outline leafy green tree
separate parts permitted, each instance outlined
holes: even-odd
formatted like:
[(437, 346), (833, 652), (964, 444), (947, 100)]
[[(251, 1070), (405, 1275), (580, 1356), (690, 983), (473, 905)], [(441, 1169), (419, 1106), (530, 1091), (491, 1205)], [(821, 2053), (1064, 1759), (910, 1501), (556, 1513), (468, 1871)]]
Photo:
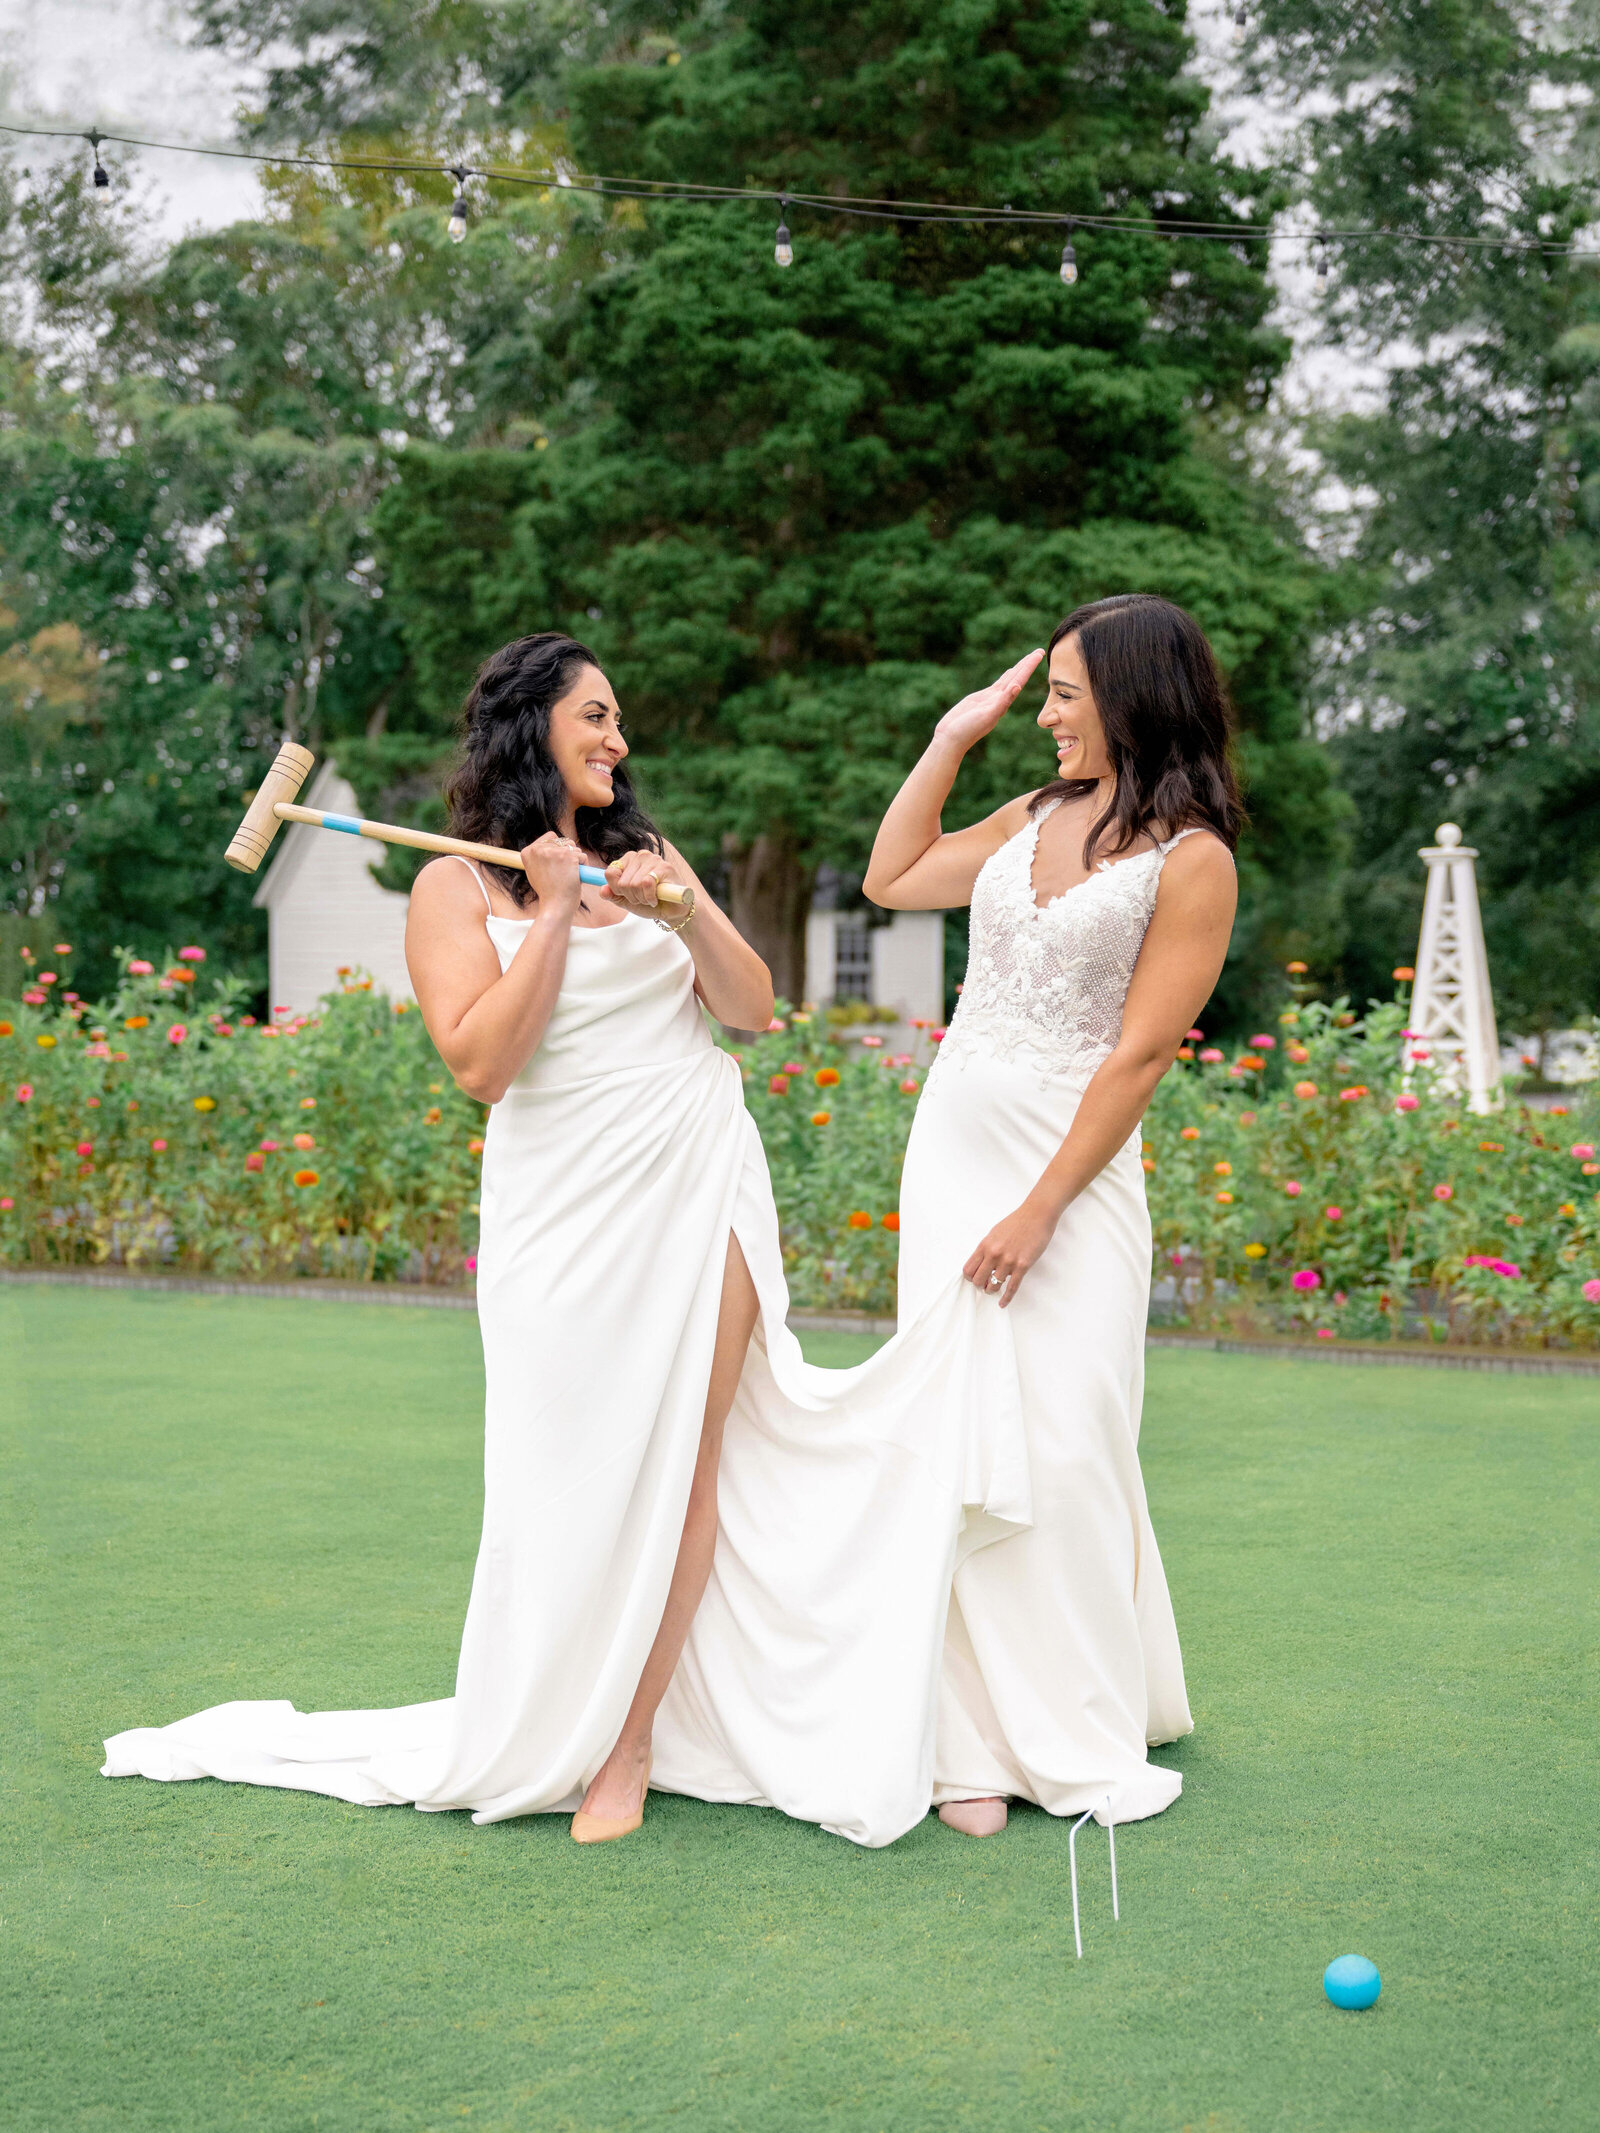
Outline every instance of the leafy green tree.
[(1502, 1021), (1532, 1031), (1594, 1009), (1600, 956), (1600, 669), (1593, 623), (1600, 523), (1600, 261), (1543, 250), (1581, 240), (1600, 203), (1592, 113), (1600, 60), (1592, 10), (1572, 4), (1530, 12), (1484, 0), (1408, 0), (1376, 10), (1359, 0), (1262, 0), (1253, 13), (1256, 77), (1282, 97), (1316, 95), (1293, 153), (1318, 219), (1331, 227), (1378, 226), (1384, 241), (1331, 249), (1327, 335), (1388, 369), (1382, 409), (1326, 427), (1316, 440), (1345, 487), (1331, 533), (1347, 542), (1344, 627), (1333, 637), (1320, 691), (1344, 785), (1357, 804), (1344, 971), (1360, 996), (1386, 992), (1391, 959), (1410, 960), (1423, 888), (1416, 852), (1444, 818), (1458, 819), (1478, 849), (1491, 965)]
[[(995, 200), (1063, 216), (1118, 211), (1177, 231), (1077, 229), (1078, 285), (1059, 280), (1062, 231), (874, 223), (840, 212), (792, 207), (795, 265), (773, 264), (773, 208), (650, 206), (628, 260), (587, 287), (556, 334), (571, 385), (544, 452), (410, 448), (378, 519), (424, 704), (442, 719), (488, 642), (510, 629), (557, 622), (593, 640), (623, 690), (649, 795), (703, 861), (723, 860), (734, 914), (791, 994), (801, 986), (803, 921), (817, 864), (859, 871), (880, 813), (949, 696), (1041, 636), (1074, 601), (1131, 586), (1172, 592), (1215, 632), (1242, 707), (1255, 830), (1234, 998), (1324, 920), (1337, 817), (1322, 754), (1302, 733), (1299, 682), (1318, 592), (1284, 527), (1246, 495), (1234, 427), (1264, 396), (1282, 358), (1256, 241), (1201, 242), (1200, 224), (1238, 228), (1246, 185), (1202, 146), (1205, 102), (1179, 22), (1147, 1), (1018, 0), (976, 13), (953, 0), (750, 6), (715, 34), (658, 9), (678, 44), (574, 71), (566, 83), (577, 167), (870, 198)], [(974, 812), (1051, 772), (1036, 736), (1019, 720), (973, 765), (957, 804)]]
[[(262, 927), (247, 883), (220, 858), (263, 757), (287, 731), (386, 777), (442, 750), (438, 732), (420, 745), (405, 647), (373, 554), (372, 512), (408, 436), (517, 438), (541, 396), (539, 323), (587, 267), (582, 229), (599, 227), (592, 210), (521, 192), (459, 248), (443, 232), (448, 180), (319, 182), (290, 172), (274, 184), (271, 218), (188, 240), (148, 263), (138, 220), (117, 201), (89, 202), (81, 178), (9, 189), (0, 205), (6, 292), (0, 403), (0, 862), (11, 911), (44, 916), (80, 948), (79, 977), (101, 983), (119, 940), (151, 945), (202, 932), (242, 969), (262, 973)], [(69, 712), (29, 678), (42, 662), (61, 664), (67, 628), (96, 672)]]

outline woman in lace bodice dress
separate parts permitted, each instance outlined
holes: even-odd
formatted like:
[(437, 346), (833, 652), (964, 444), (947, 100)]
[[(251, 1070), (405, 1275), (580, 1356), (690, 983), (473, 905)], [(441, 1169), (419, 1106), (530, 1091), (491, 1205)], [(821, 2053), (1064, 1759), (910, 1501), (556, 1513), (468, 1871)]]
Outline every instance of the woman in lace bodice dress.
[(1152, 1246), (1137, 1128), (1152, 1092), (1214, 986), (1227, 948), (1236, 900), (1232, 851), (1243, 818), (1230, 766), (1225, 692), (1203, 632), (1172, 603), (1142, 594), (1102, 600), (1070, 614), (1051, 638), (1043, 727), (1055, 745), (1059, 776), (963, 832), (942, 834), (939, 816), (966, 751), (998, 724), (1043, 655), (1036, 652), (948, 714), (882, 823), (865, 888), (891, 909), (971, 905), (971, 952), (961, 1001), (921, 1100), (905, 1164), (901, 1198), (900, 1323), (912, 1323), (955, 1264), (1008, 1314), (1015, 1350), (1032, 1491), (1032, 1527), (964, 1558), (955, 1572), (940, 1682), (934, 1791), (943, 1821), (974, 1836), (1004, 1828), (1007, 1798), (1028, 1799), (1059, 1815), (1105, 1808), (1120, 1822), (1161, 1811), (1180, 1791), (1180, 1775), (1148, 1762), (1147, 1747), (1191, 1730), (1175, 1622), (1146, 1507), (1137, 1451)]

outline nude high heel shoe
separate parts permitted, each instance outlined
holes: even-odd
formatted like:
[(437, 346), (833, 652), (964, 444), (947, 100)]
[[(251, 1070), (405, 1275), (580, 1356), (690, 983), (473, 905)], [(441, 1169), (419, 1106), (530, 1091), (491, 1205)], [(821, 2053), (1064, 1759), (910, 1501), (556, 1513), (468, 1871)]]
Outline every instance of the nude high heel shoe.
[(574, 1813), (570, 1827), (570, 1835), (575, 1842), (582, 1844), (602, 1843), (617, 1840), (637, 1830), (642, 1825), (652, 1766), (647, 1766), (646, 1778), (639, 1805), (631, 1817), (607, 1818), (589, 1814), (581, 1809)]

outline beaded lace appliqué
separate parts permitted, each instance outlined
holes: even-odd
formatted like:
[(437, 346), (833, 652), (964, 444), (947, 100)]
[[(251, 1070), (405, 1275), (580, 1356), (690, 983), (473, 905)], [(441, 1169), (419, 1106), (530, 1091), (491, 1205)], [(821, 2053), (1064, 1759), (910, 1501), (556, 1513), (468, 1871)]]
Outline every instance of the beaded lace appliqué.
[(1164, 857), (1179, 838), (1101, 868), (1042, 908), (1035, 905), (1032, 872), (1039, 830), (1059, 801), (1048, 806), (986, 862), (975, 882), (971, 905), (969, 958), (962, 995), (939, 1054), (938, 1065), (985, 1056), (1032, 1067), (1052, 1079), (1065, 1078), (1083, 1088), (1119, 1040), (1128, 986), (1153, 911)]

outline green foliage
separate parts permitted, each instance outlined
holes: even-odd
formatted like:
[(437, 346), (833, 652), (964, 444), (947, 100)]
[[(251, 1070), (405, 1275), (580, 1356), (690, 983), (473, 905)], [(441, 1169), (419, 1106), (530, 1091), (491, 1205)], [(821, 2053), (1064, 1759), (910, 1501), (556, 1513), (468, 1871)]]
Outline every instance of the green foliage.
[[(1600, 669), (1592, 618), (1600, 550), (1600, 268), (1589, 237), (1600, 198), (1592, 111), (1600, 60), (1592, 10), (1574, 4), (1520, 12), (1493, 0), (1413, 0), (1375, 10), (1360, 0), (1267, 0), (1251, 12), (1257, 79), (1285, 100), (1316, 99), (1291, 152), (1319, 221), (1331, 227), (1378, 226), (1389, 239), (1331, 250), (1335, 285), (1324, 333), (1361, 356), (1383, 355), (1388, 376), (1382, 410), (1327, 426), (1316, 439), (1345, 487), (1323, 525), (1332, 552), (1346, 551), (1345, 625), (1329, 647), (1322, 697), (1344, 784), (1357, 803), (1344, 972), (1357, 998), (1377, 990), (1392, 951), (1415, 931), (1423, 886), (1415, 855), (1443, 819), (1457, 819), (1480, 852), (1486, 937), (1503, 1022), (1522, 1030), (1543, 1029), (1593, 1009), (1600, 952)], [(1568, 259), (1536, 249), (1578, 240), (1592, 256)]]
[[(1137, 584), (1183, 598), (1217, 634), (1240, 702), (1256, 826), (1234, 996), (1320, 924), (1338, 817), (1321, 754), (1302, 737), (1301, 674), (1318, 605), (1314, 581), (1271, 512), (1245, 503), (1228, 425), (1263, 398), (1280, 360), (1259, 244), (1185, 241), (1182, 224), (1238, 223), (1250, 186), (1198, 143), (1204, 100), (1173, 19), (1144, 0), (1090, 13), (1073, 0), (972, 10), (950, 5), (756, 7), (667, 66), (623, 57), (569, 77), (573, 151), (586, 167), (903, 198), (993, 198), (1052, 211), (1160, 213), (1181, 235), (1079, 230), (1080, 283), (1059, 283), (1060, 231), (895, 227), (794, 207), (795, 265), (772, 265), (773, 209), (651, 206), (625, 261), (587, 286), (558, 332), (571, 393), (542, 452), (408, 450), (380, 520), (392, 582), (407, 589), (408, 636), (431, 717), (457, 702), (487, 641), (539, 617), (593, 641), (624, 697), (648, 797), (702, 864), (727, 858), (733, 910), (790, 990), (799, 989), (799, 914), (817, 863), (859, 874), (877, 818), (951, 697), (1042, 636), (1074, 601)], [(952, 813), (974, 813), (1052, 774), (1046, 750), (1021, 738), (994, 744), (964, 780)]]
[[(92, 1007), (34, 961), (22, 1000), (0, 1012), (0, 1263), (172, 1264), (194, 1272), (339, 1273), (366, 1279), (456, 1280), (472, 1256), (483, 1111), (450, 1083), (414, 1010), (393, 1007), (357, 976), (315, 1016), (260, 1024), (238, 1013), (239, 987), (223, 981), (199, 1007), (197, 964), (178, 955), (159, 969), (129, 961), (116, 995)], [(1172, 1307), (1185, 1323), (1262, 1330), (1296, 1325), (1358, 1338), (1388, 1338), (1422, 1323), (1440, 1338), (1590, 1346), (1600, 1342), (1600, 1114), (1592, 1090), (1562, 1117), (1521, 1112), (1477, 1120), (1444, 1096), (1401, 1091), (1398, 1003), (1358, 1021), (1343, 1004), (1308, 1001), (1282, 1011), (1278, 1030), (1229, 1062), (1217, 1048), (1184, 1055), (1158, 1088), (1144, 1126), (1157, 1281), (1175, 1284)], [(901, 1164), (937, 1032), (898, 1055), (871, 1024), (799, 1010), (736, 1053), (772, 1175), (791, 1296), (799, 1307), (893, 1313)]]
[(92, 1007), (45, 986), (0, 1019), (5, 1095), (0, 1125), (0, 1260), (13, 1264), (108, 1262), (249, 1275), (332, 1274), (362, 1278), (456, 1282), (471, 1251), (483, 1113), (448, 1080), (415, 1010), (392, 1006), (358, 978), (318, 1016), (260, 1022), (238, 1013), (239, 987), (222, 983), (202, 1006), (194, 962), (170, 961), (163, 973), (130, 961), (115, 996)]

